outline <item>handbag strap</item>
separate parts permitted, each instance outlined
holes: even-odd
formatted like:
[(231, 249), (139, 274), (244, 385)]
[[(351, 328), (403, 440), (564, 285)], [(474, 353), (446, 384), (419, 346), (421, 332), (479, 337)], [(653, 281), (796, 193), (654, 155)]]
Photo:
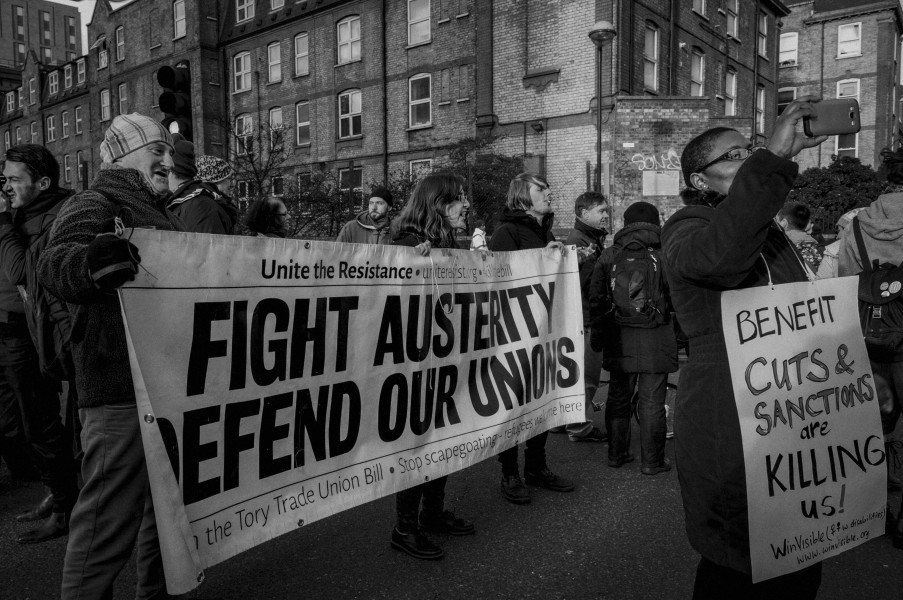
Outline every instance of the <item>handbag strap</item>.
[(864, 242), (862, 235), (858, 217), (854, 217), (852, 222), (854, 234), (858, 248), (859, 255), (863, 270), (866, 275), (870, 275), (873, 270)]

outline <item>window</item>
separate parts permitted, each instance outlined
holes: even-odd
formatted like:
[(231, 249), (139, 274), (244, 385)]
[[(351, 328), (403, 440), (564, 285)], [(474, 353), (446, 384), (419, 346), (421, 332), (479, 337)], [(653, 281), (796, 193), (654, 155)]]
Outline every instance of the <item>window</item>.
[(26, 57), (26, 47), (24, 43), (15, 43), (16, 50), (15, 61), (17, 65), (24, 64)]
[(798, 38), (799, 34), (796, 32), (782, 34), (780, 37), (779, 56), (779, 64), (781, 67), (790, 66), (794, 66), (798, 64)]
[(14, 92), (8, 92), (6, 95), (7, 113), (13, 112), (16, 108), (16, 96)]
[(75, 134), (82, 134), (82, 125), (81, 106), (76, 106), (74, 109), (74, 122)]
[(20, 86), (17, 90), (18, 108), (24, 108), (25, 103), (25, 99), (24, 88)]
[(85, 82), (86, 72), (85, 63), (84, 59), (81, 59), (76, 63), (77, 67), (77, 83), (81, 84)]
[(431, 37), (430, 27), (431, 27), (430, 15), (431, 9), (430, 4), (430, 0), (408, 0), (408, 45), (418, 44), (430, 41)]
[(760, 11), (758, 21), (758, 43), (757, 48), (759, 56), (767, 58), (768, 54), (768, 18), (766, 13)]
[(234, 71), (233, 82), (234, 92), (241, 92), (250, 90), (251, 86), (251, 60), (249, 52), (243, 52), (236, 55), (233, 60), (233, 73)]
[(659, 55), (659, 31), (658, 27), (651, 23), (647, 23), (645, 29), (645, 36), (643, 57), (644, 65), (644, 88), (653, 91), (657, 91), (658, 87), (657, 75)]
[(737, 107), (736, 103), (737, 95), (737, 72), (732, 69), (727, 69), (725, 77), (724, 99), (725, 105), (724, 112), (725, 116), (737, 116)]
[(41, 47), (41, 53), (42, 59), (41, 59), (44, 64), (52, 64), (54, 63), (52, 55), (52, 49), (49, 47)]
[(64, 68), (64, 89), (69, 89), (72, 85), (72, 69), (71, 65), (66, 65)]
[(278, 41), (267, 46), (268, 68), (268, 83), (280, 82), (282, 78), (281, 63), (281, 45)]
[(122, 83), (118, 85), (119, 110), (118, 114), (122, 115), (128, 113), (127, 106), (128, 96), (128, 92), (126, 83)]
[(15, 39), (21, 41), (25, 41), (25, 21), (24, 8), (21, 6), (15, 6), (14, 9), (15, 33)]
[(108, 67), (108, 50), (104, 47), (98, 48), (98, 70)]
[(52, 71), (48, 76), (48, 90), (50, 95), (54, 95), (58, 93), (59, 82), (58, 81), (58, 75), (59, 75), (57, 71)]
[(237, 182), (238, 194), (238, 198), (246, 200), (254, 194), (254, 186), (253, 181), (249, 180), (241, 180)]
[(70, 155), (66, 154), (64, 157), (63, 165), (64, 177), (64, 181), (68, 184), (71, 180), (71, 174)]
[(270, 9), (272, 10), (276, 10), (280, 9), (284, 7), (284, 0), (270, 0)]
[(255, 12), (254, 0), (236, 0), (236, 21), (240, 22), (254, 18)]
[(268, 119), (270, 146), (270, 150), (274, 150), (278, 147), (283, 146), (284, 137), (281, 133), (283, 129), (283, 113), (281, 107), (274, 107), (269, 110), (268, 115)]
[(362, 204), (363, 202), (362, 177), (362, 167), (356, 167), (354, 168), (344, 168), (339, 170), (339, 186), (342, 193), (347, 195), (350, 199), (355, 200)]
[(693, 0), (692, 9), (696, 12), (702, 15), (705, 15), (706, 5), (705, 0)]
[(296, 145), (305, 145), (310, 144), (310, 124), (309, 101), (304, 101), (296, 103)]
[(859, 99), (860, 79), (850, 79), (837, 82), (836, 93), (837, 98), (852, 98)]
[(846, 134), (836, 136), (835, 141), (835, 154), (839, 157), (856, 157), (858, 153), (857, 145), (858, 139), (857, 141), (858, 134)]
[(51, 16), (49, 12), (44, 11), (40, 11), (41, 37), (41, 44), (48, 46), (52, 45), (52, 35)]
[(100, 120), (103, 121), (109, 120), (111, 117), (111, 104), (110, 93), (109, 89), (102, 89), (100, 92)]
[(777, 114), (781, 115), (786, 108), (796, 97), (796, 88), (779, 88), (777, 94)]
[(4, 132), (4, 143), (5, 141), (4, 151), (6, 151), (12, 146), (11, 141), (11, 132), (8, 130)]
[(125, 51), (124, 28), (121, 26), (115, 29), (116, 62), (124, 60), (125, 56)]
[(17, 126), (16, 129), (16, 144), (20, 144), (21, 142), (21, 127)]
[(847, 24), (838, 26), (838, 50), (837, 57), (840, 58), (851, 56), (857, 56), (861, 54), (861, 23), (856, 23), (852, 24)]
[(694, 48), (691, 56), (691, 73), (690, 96), (700, 96), (704, 95), (705, 57), (703, 52), (697, 48)]
[(56, 135), (55, 116), (51, 115), (46, 118), (46, 129), (47, 137), (46, 141), (51, 142), (55, 141)]
[(295, 74), (296, 76), (309, 74), (309, 37), (307, 33), (302, 33), (295, 36), (294, 41), (295, 63)]
[(765, 125), (765, 88), (759, 84), (756, 91), (756, 112), (755, 117), (756, 133), (764, 133)]
[(271, 179), (271, 185), (272, 195), (275, 197), (282, 197), (284, 194), (284, 182), (282, 176), (273, 176)]
[(30, 129), (31, 143), (36, 143), (38, 142), (37, 135), (37, 126), (36, 122), (32, 121), (30, 124)]
[(420, 74), (409, 79), (409, 127), (427, 126), (431, 124), (431, 76), (428, 74)]
[(35, 104), (36, 98), (36, 86), (35, 77), (30, 78), (28, 83), (29, 95), (29, 104)]
[(61, 137), (64, 139), (69, 137), (69, 112), (64, 110), (61, 115)]
[(725, 4), (726, 14), (726, 35), (736, 38), (738, 37), (739, 7), (739, 0), (726, 0)]
[(253, 151), (252, 124), (252, 120), (251, 115), (247, 114), (236, 116), (235, 125), (236, 147), (236, 154), (242, 155), (247, 154)]
[(83, 170), (82, 151), (76, 151), (76, 175), (77, 181), (83, 181)]
[(72, 49), (76, 48), (77, 33), (76, 30), (76, 21), (74, 17), (66, 16), (65, 19), (66, 43), (67, 48)]
[(418, 179), (429, 174), (432, 169), (432, 159), (422, 159), (420, 160), (413, 160), (409, 162), (409, 171), (412, 179)]
[(360, 59), (361, 44), (360, 37), (360, 16), (353, 16), (342, 20), (337, 25), (337, 38), (338, 64), (343, 64)]
[(358, 90), (349, 90), (339, 95), (339, 137), (343, 138), (361, 135), (362, 131), (361, 122), (361, 92)]
[(186, 26), (185, 5), (184, 0), (175, 0), (173, 3), (173, 24), (174, 29), (173, 35), (174, 39), (182, 37), (186, 35)]

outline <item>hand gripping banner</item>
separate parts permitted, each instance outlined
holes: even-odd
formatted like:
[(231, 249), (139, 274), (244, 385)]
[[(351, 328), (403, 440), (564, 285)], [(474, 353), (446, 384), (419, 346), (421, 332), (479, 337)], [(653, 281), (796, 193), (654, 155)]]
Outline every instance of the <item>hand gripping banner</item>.
[(341, 511), (471, 466), (555, 426), (584, 421), (582, 311), (575, 253), (547, 249), (488, 254), (458, 250), (435, 250), (423, 258), (413, 248), (135, 230), (131, 239), (140, 249), (143, 267), (136, 280), (120, 291), (143, 438), (170, 594), (187, 592), (203, 580), (203, 569), (275, 537)]

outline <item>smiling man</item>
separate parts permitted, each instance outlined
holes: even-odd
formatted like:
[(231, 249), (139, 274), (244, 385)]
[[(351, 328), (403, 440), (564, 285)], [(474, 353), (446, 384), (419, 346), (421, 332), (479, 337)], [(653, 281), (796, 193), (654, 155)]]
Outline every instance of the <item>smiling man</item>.
[(170, 134), (158, 121), (135, 113), (115, 116), (99, 148), (103, 164), (90, 189), (74, 195), (60, 211), (37, 267), (41, 282), (70, 305), (79, 326), (71, 344), (83, 431), (84, 456), (82, 467), (84, 483), (70, 521), (70, 532), (62, 578), (62, 599), (111, 597), (115, 578), (128, 560), (136, 544), (138, 598), (167, 598), (159, 544), (142, 443), (123, 324), (116, 288), (134, 277), (140, 259), (137, 248), (114, 233), (114, 226), (181, 229), (176, 219), (164, 209), (169, 189), (168, 173), (172, 165), (173, 142)]

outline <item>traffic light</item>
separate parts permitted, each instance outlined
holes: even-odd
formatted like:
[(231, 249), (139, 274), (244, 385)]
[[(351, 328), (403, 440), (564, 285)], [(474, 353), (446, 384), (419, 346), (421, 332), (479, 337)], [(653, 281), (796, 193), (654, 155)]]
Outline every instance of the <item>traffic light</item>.
[(191, 89), (191, 78), (189, 61), (183, 60), (172, 66), (164, 66), (158, 69), (156, 75), (157, 80), (163, 91), (159, 97), (158, 102), (159, 109), (164, 113), (163, 125), (172, 133), (180, 133), (187, 141), (193, 141), (192, 124)]

